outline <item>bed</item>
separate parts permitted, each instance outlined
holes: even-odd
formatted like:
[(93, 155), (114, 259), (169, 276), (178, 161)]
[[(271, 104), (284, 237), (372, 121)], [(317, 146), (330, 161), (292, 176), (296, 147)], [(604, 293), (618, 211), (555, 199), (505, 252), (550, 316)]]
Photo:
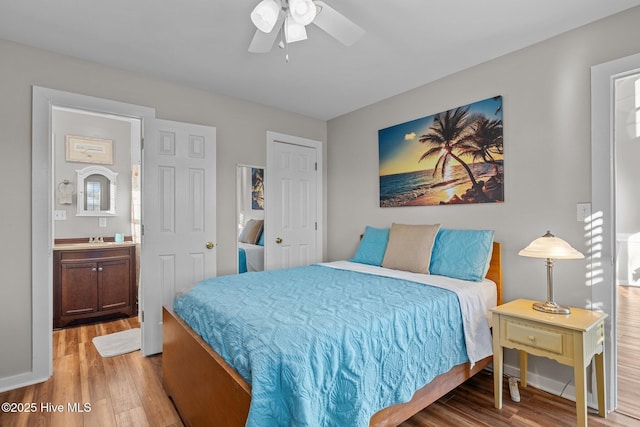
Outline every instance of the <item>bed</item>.
[(255, 271), (264, 271), (264, 221), (261, 219), (250, 219), (243, 227), (238, 239), (238, 273), (243, 273)]
[(241, 273), (257, 271), (264, 271), (264, 247), (263, 245), (238, 242), (238, 272)]
[[(199, 329), (198, 322), (191, 321), (195, 328), (190, 327), (170, 306), (163, 309), (163, 385), (167, 393), (171, 397), (186, 425), (201, 426), (209, 425), (232, 426), (261, 425), (262, 421), (249, 413), (252, 403), (252, 391), (254, 395), (253, 405), (265, 405), (264, 392), (259, 383), (249, 384), (246, 369), (236, 363), (242, 356), (223, 347), (216, 352), (201, 336), (203, 332), (200, 324), (200, 334), (193, 329)], [(478, 360), (458, 361), (444, 372), (436, 375), (424, 386), (415, 386), (407, 396), (407, 390), (397, 391), (401, 397), (400, 402), (383, 406), (369, 418), (369, 426), (390, 426), (399, 424), (466, 380), (489, 364), (492, 359), (490, 354)], [(492, 243), (486, 277), (495, 283), (497, 303), (502, 303), (502, 274), (499, 243)], [(325, 277), (372, 274), (368, 266), (363, 266), (361, 272), (350, 270), (353, 263), (346, 262), (307, 267), (320, 272)], [(310, 270), (301, 270), (290, 274), (309, 275)], [(296, 390), (294, 394), (305, 395), (304, 390)], [(199, 310), (187, 304), (190, 309), (184, 313)], [(238, 368), (233, 368), (226, 360), (231, 360)], [(288, 371), (280, 366), (283, 377)], [(405, 276), (388, 280), (406, 280)], [(372, 276), (368, 276), (372, 283), (378, 281)], [(289, 423), (298, 424), (297, 420), (288, 420)], [(337, 288), (327, 292), (333, 295)], [(267, 272), (251, 274), (271, 274)], [(272, 292), (269, 287), (264, 292)], [(426, 287), (410, 285), (416, 288)], [(209, 322), (202, 320), (202, 325)], [(226, 304), (221, 300), (220, 305)]]

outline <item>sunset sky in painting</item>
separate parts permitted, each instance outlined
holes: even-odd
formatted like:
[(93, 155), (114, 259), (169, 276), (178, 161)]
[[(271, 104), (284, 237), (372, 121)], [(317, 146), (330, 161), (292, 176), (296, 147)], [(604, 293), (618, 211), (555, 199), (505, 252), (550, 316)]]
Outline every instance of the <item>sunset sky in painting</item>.
[[(427, 144), (419, 142), (420, 136), (426, 134), (433, 121), (435, 114), (379, 130), (379, 176), (424, 170), (434, 169), (437, 158), (429, 159), (418, 162), (423, 153), (429, 149)], [(497, 119), (502, 120), (502, 110), (496, 114), (496, 109), (500, 106), (502, 99), (489, 98), (469, 105), (469, 114), (481, 113), (490, 119)], [(471, 161), (465, 157), (464, 161)]]

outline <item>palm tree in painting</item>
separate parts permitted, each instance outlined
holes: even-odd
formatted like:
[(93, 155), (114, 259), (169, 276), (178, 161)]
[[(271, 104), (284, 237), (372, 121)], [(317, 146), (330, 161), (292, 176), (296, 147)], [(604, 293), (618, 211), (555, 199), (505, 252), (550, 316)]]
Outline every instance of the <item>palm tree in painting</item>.
[(463, 166), (468, 174), (474, 188), (478, 184), (470, 168), (465, 161), (464, 162), (456, 152), (465, 153), (469, 151), (473, 146), (474, 130), (474, 125), (482, 116), (474, 114), (469, 114), (469, 106), (461, 107), (441, 113), (436, 114), (433, 123), (425, 135), (420, 136), (419, 141), (423, 143), (428, 143), (431, 147), (420, 157), (419, 161), (429, 158), (438, 157), (433, 173), (434, 178), (439, 169), (443, 180), (451, 158)]
[(473, 126), (475, 130), (472, 139), (473, 144), (465, 144), (464, 153), (472, 156), (475, 161), (482, 160), (493, 165), (496, 176), (500, 175), (498, 163), (495, 156), (503, 154), (503, 131), (502, 120), (491, 120), (485, 117), (481, 117), (475, 122)]

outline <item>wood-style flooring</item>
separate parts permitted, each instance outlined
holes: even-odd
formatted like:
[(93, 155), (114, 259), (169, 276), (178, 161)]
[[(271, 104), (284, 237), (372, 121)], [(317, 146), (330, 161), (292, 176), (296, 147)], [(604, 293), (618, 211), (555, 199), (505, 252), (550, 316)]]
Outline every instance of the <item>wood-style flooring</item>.
[(618, 286), (617, 322), (618, 328), (617, 336), (618, 362), (618, 412), (640, 419), (640, 287)]
[[(120, 320), (54, 331), (54, 376), (46, 382), (25, 387), (0, 394), (0, 403), (35, 403), (36, 412), (9, 413), (0, 411), (0, 427), (35, 426), (92, 427), (99, 426), (135, 427), (148, 426), (155, 427), (183, 425), (172, 404), (162, 389), (161, 380), (161, 355), (144, 358), (139, 352), (108, 358), (101, 358), (91, 341), (92, 337), (139, 326), (136, 318)], [(456, 426), (530, 426), (551, 427), (575, 425), (575, 402), (529, 387), (521, 390), (521, 403), (511, 402), (506, 381), (504, 387), (503, 410), (493, 408), (493, 381), (491, 373), (484, 371), (402, 424), (402, 427)], [(587, 420), (590, 426), (613, 426), (640, 427), (640, 421), (613, 412), (605, 419), (599, 417), (591, 409)], [(90, 403), (90, 410), (82, 413), (68, 411), (68, 403), (81, 405)], [(62, 412), (45, 411), (41, 408), (48, 403), (64, 406)]]
[[(101, 358), (90, 339), (94, 337), (140, 326), (137, 317), (53, 331), (54, 375), (46, 382), (18, 389), (0, 394), (0, 403), (36, 403), (35, 412), (10, 413), (0, 412), (0, 427), (22, 426), (83, 427), (131, 426), (139, 427), (146, 426), (155, 427), (183, 425), (172, 404), (162, 389), (161, 380), (161, 356), (144, 358), (139, 351), (109, 358)], [(82, 413), (68, 411), (68, 404), (90, 404), (90, 410)], [(62, 412), (52, 412), (54, 406), (47, 410), (46, 403), (54, 405), (63, 405)]]

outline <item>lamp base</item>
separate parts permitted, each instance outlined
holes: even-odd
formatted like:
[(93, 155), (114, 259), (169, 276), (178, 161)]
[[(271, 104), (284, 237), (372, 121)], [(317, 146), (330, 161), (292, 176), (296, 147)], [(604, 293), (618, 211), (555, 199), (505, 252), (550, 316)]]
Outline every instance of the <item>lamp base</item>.
[(570, 314), (570, 309), (567, 307), (559, 306), (556, 302), (547, 301), (545, 302), (537, 302), (532, 305), (534, 309), (542, 312), (554, 314)]

